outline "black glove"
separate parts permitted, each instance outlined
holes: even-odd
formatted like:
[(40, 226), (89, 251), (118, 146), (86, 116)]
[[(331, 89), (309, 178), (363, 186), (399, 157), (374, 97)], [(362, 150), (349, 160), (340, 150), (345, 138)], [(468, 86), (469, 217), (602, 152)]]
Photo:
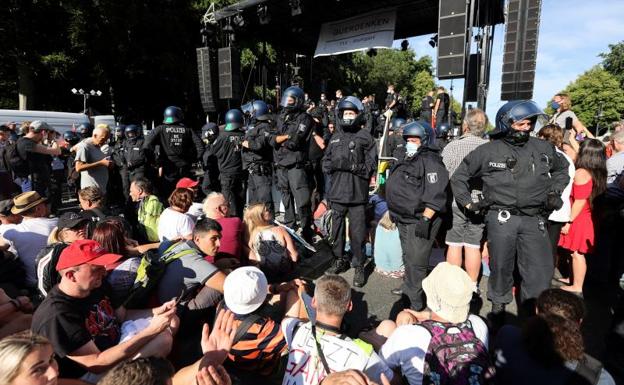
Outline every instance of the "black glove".
[(351, 171), (353, 165), (352, 164), (349, 160), (341, 157), (337, 159), (333, 159), (332, 166), (335, 171)]
[(490, 200), (484, 199), (476, 202), (472, 202), (465, 206), (466, 209), (472, 212), (476, 213), (488, 208), (491, 204)]
[(546, 210), (551, 211), (557, 210), (561, 208), (563, 205), (563, 201), (561, 198), (559, 193), (555, 192), (551, 192), (547, 194), (547, 197), (545, 205)]
[(421, 218), (415, 223), (415, 227), (414, 232), (415, 236), (424, 239), (429, 239), (431, 223), (431, 219), (425, 219)]

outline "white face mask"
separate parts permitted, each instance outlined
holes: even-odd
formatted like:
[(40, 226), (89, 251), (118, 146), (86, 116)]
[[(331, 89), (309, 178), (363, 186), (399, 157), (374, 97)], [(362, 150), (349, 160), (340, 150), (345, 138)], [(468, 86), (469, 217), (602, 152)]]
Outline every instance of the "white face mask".
[(406, 150), (406, 154), (409, 156), (413, 156), (417, 151), (419, 147), (419, 145), (415, 143), (409, 142), (407, 142), (405, 146)]

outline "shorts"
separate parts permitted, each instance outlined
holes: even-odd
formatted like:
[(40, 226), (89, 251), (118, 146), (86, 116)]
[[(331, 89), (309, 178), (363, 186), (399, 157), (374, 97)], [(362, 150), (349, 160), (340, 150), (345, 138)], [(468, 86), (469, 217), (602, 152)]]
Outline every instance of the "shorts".
[(471, 217), (466, 216), (456, 205), (452, 205), (452, 212), (453, 215), (451, 228), (447, 232), (445, 242), (447, 245), (452, 246), (474, 248), (480, 248), (483, 235), (483, 231), (485, 226), (482, 217), (471, 216)]

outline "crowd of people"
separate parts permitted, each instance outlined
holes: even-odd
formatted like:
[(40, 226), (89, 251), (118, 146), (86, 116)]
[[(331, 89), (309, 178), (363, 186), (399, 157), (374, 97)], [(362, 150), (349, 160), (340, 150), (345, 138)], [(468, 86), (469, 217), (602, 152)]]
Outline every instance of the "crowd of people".
[[(551, 107), (557, 112), (550, 118), (532, 101), (510, 101), (500, 108), (490, 131), (486, 114), (477, 108), (467, 110), (456, 135), (449, 122), (450, 100), (442, 87), (424, 97), (420, 119), (408, 119), (402, 99), (390, 84), (379, 124), (374, 122), (375, 95), (359, 99), (336, 90), (336, 100), (328, 101), (324, 93), (317, 105), (296, 85), (285, 90), (278, 110), (259, 100), (225, 112), (223, 126), (208, 122), (199, 133), (184, 124), (182, 109), (172, 106), (165, 109), (163, 123), (144, 136), (139, 125), (83, 127), (61, 134), (43, 120), (1, 126), (0, 288), (0, 384), (39, 384), (310, 384), (614, 384), (601, 362), (586, 353), (580, 327), (587, 316), (583, 299), (591, 275), (621, 299), (618, 283), (623, 272), (617, 236), (624, 220), (624, 127), (616, 125), (606, 144), (595, 137), (572, 112), (569, 95), (555, 94)], [(346, 330), (344, 318), (357, 305), (351, 289), (365, 287), (373, 264), (377, 273), (403, 283), (391, 290), (403, 311), (364, 330)], [(326, 243), (332, 264), (316, 280), (301, 277), (300, 260), (314, 257), (308, 249)], [(487, 320), (471, 312), (471, 306), (485, 298), (492, 304)], [(512, 325), (507, 310), (516, 301), (522, 326)], [(68, 207), (63, 194), (77, 197), (79, 209)], [(485, 294), (478, 287), (485, 270), (490, 271)], [(443, 250), (445, 261), (434, 261), (434, 249)], [(353, 268), (352, 285), (340, 274)]]

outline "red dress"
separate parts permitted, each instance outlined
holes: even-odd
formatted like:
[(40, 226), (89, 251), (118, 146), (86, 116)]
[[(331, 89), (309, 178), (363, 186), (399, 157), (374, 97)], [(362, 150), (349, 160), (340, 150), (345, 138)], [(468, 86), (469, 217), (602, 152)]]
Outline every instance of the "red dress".
[(559, 241), (559, 246), (572, 251), (576, 251), (582, 254), (585, 254), (592, 251), (594, 244), (594, 227), (589, 200), (593, 185), (591, 178), (587, 183), (581, 185), (573, 184), (572, 192), (570, 199), (572, 204), (579, 199), (586, 199), (585, 205), (580, 213), (571, 224), (569, 229), (568, 234), (561, 234)]

